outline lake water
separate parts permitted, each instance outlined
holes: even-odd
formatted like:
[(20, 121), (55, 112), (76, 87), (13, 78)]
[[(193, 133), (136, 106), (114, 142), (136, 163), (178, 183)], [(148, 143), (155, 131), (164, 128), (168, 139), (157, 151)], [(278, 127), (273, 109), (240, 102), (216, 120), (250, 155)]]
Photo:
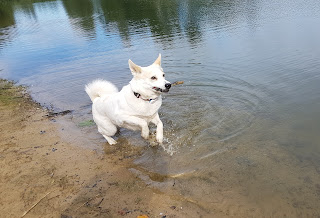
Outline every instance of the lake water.
[[(0, 77), (15, 80), (30, 87), (33, 97), (42, 104), (57, 110), (73, 110), (74, 121), (79, 122), (92, 119), (90, 101), (84, 90), (84, 85), (94, 79), (99, 78), (107, 79), (120, 88), (132, 79), (127, 63), (129, 58), (139, 65), (146, 66), (152, 63), (161, 52), (162, 65), (169, 81), (184, 81), (183, 85), (175, 86), (165, 97), (160, 112), (164, 125), (165, 144), (154, 147), (140, 138), (140, 133), (123, 130), (116, 138), (120, 141), (118, 146), (144, 146), (142, 154), (138, 156), (130, 170), (150, 185), (164, 193), (196, 204), (213, 214), (243, 217), (320, 217), (320, 8), (320, 0), (252, 0), (248, 1), (234, 0), (119, 0), (11, 1), (1, 0), (0, 5)], [(102, 148), (109, 146), (97, 132), (96, 127), (88, 127), (84, 131), (92, 133), (92, 141)]]

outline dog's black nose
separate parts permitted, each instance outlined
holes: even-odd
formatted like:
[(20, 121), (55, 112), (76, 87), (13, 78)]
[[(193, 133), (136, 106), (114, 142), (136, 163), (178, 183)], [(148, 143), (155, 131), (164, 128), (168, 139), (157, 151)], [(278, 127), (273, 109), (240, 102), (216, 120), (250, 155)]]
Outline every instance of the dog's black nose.
[(171, 83), (166, 83), (165, 86), (168, 90), (169, 89), (171, 88)]

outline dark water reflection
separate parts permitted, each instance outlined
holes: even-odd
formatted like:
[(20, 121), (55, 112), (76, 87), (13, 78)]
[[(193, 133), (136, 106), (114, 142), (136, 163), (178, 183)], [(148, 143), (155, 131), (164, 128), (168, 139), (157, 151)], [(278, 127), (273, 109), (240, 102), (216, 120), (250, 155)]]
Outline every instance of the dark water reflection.
[[(152, 148), (140, 138), (139, 134), (123, 130), (118, 138), (128, 146), (145, 145), (146, 151), (135, 161), (136, 165), (132, 171), (143, 178), (149, 177), (147, 182), (166, 193), (184, 197), (218, 215), (231, 216), (316, 217), (320, 215), (318, 204), (320, 197), (320, 88), (320, 47), (318, 42), (320, 37), (320, 2), (316, 0), (271, 1), (261, 0), (242, 1), (238, 0), (175, 0), (171, 1), (141, 0), (117, 0), (9, 1), (1, 0), (0, 5), (0, 76), (18, 81), (23, 84), (30, 85), (34, 98), (47, 106), (51, 106), (57, 110), (73, 109), (75, 122), (91, 119), (90, 102), (83, 90), (84, 84), (96, 78), (106, 78), (120, 87), (132, 79), (126, 62), (130, 58), (142, 66), (152, 63), (159, 52), (163, 54), (163, 66), (169, 81), (183, 80), (186, 84), (174, 87), (166, 96), (160, 112), (165, 126), (165, 149), (158, 147)], [(100, 146), (106, 146), (97, 133), (92, 140)], [(95, 132), (95, 126), (84, 131)]]

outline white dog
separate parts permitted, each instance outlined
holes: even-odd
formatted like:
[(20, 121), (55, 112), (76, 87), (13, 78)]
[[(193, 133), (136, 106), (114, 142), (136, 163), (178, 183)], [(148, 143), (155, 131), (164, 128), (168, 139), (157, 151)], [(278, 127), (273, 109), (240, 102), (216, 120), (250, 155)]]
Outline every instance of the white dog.
[(141, 130), (141, 136), (146, 140), (149, 136), (149, 131), (148, 124), (151, 122), (157, 126), (156, 138), (157, 142), (162, 143), (163, 139), (163, 124), (159, 118), (158, 111), (162, 103), (161, 92), (168, 92), (171, 86), (171, 83), (165, 79), (165, 75), (161, 66), (161, 53), (159, 56), (153, 64), (147, 67), (141, 67), (135, 64), (129, 59), (129, 67), (132, 73), (133, 78), (128, 85), (124, 86), (119, 93), (118, 90), (112, 83), (104, 80), (96, 80), (86, 85), (85, 90), (93, 102), (92, 109), (93, 118), (98, 127), (98, 131), (102, 134), (109, 144), (115, 144), (116, 142), (112, 137), (117, 131), (117, 127), (122, 127), (134, 130)]

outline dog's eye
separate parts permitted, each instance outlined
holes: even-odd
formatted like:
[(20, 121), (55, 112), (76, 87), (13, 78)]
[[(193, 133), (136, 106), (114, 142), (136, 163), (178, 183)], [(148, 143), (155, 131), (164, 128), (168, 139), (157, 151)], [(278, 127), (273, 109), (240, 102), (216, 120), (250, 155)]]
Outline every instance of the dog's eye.
[(163, 74), (163, 77), (165, 77), (165, 74)]
[(156, 80), (158, 79), (154, 76), (152, 76), (151, 78), (152, 80)]

